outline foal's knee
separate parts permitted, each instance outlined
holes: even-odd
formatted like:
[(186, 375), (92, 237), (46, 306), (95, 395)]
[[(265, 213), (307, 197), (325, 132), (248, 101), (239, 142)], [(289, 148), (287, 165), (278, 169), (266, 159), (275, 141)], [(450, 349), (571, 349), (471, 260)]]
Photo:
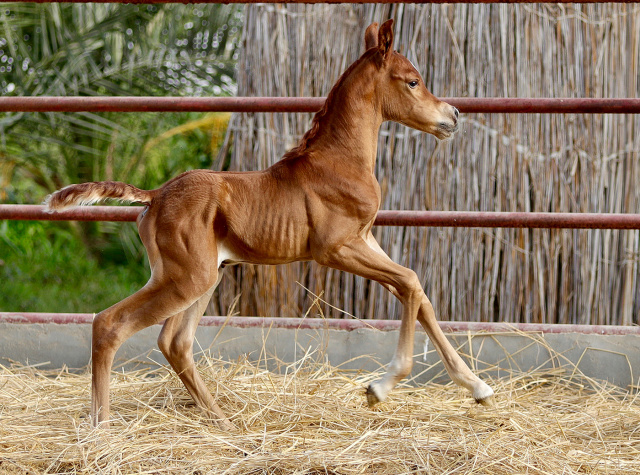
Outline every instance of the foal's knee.
[(170, 354), (171, 348), (171, 343), (172, 335), (166, 335), (164, 331), (162, 331), (158, 337), (157, 342), (159, 348), (162, 353), (167, 359)]
[(397, 289), (401, 297), (408, 300), (419, 302), (423, 299), (424, 293), (421, 283), (417, 275), (414, 271), (410, 269), (406, 269), (406, 273), (403, 277), (403, 286)]

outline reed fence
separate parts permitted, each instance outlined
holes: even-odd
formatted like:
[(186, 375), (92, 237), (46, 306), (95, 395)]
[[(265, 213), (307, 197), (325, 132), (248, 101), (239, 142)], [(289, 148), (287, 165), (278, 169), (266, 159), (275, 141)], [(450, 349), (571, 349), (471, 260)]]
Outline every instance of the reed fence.
[[(361, 54), (363, 31), (370, 22), (395, 18), (396, 45), (424, 72), (427, 85), (437, 96), (610, 98), (639, 97), (640, 9), (635, 5), (480, 5), (248, 5), (241, 57), (238, 71), (239, 96), (324, 96), (342, 71)], [(632, 213), (638, 210), (640, 126), (636, 115), (486, 115), (463, 116), (462, 130), (452, 142), (438, 144), (432, 137), (388, 123), (381, 132), (376, 173), (384, 191), (382, 208), (481, 211), (537, 211)], [(513, 230), (378, 228), (375, 235), (393, 259), (416, 270), (442, 320), (629, 325), (638, 322), (639, 299), (638, 260), (640, 237), (638, 231)], [(297, 316), (308, 311), (338, 318), (347, 313), (363, 318), (398, 318), (400, 306), (377, 284), (308, 263), (272, 267), (241, 266), (227, 271), (210, 311), (223, 313), (240, 293), (236, 308), (239, 314)], [(253, 170), (267, 167), (293, 146), (309, 124), (311, 114), (269, 115), (258, 113), (235, 115), (230, 125), (233, 170)]]

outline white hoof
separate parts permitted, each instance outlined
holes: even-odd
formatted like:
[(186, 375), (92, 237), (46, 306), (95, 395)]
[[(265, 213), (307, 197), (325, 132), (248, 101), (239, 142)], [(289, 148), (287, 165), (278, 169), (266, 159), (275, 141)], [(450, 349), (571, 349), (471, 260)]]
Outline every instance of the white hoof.
[(481, 380), (473, 392), (473, 396), (476, 402), (485, 406), (493, 406), (495, 402), (494, 393), (493, 389), (483, 382)]
[(374, 406), (380, 402), (383, 402), (386, 398), (386, 394), (383, 394), (376, 382), (372, 382), (368, 387), (366, 391), (367, 401), (370, 408)]

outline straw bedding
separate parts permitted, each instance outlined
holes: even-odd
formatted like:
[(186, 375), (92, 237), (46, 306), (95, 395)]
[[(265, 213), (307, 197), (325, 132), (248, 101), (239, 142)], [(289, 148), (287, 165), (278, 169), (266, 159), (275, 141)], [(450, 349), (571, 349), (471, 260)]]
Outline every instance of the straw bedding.
[(364, 388), (377, 374), (348, 372), (322, 362), (324, 356), (309, 354), (293, 365), (282, 365), (278, 373), (266, 371), (265, 365), (241, 361), (226, 363), (205, 354), (199, 363), (210, 389), (218, 391), (221, 406), (239, 428), (235, 433), (222, 433), (202, 417), (174, 373), (161, 369), (116, 372), (112, 379), (112, 427), (109, 431), (91, 429), (86, 419), (90, 403), (90, 374), (75, 374), (66, 370), (48, 371), (17, 365), (0, 368), (0, 473), (379, 473), (480, 473), (503, 474), (526, 473), (640, 473), (640, 402), (636, 394), (577, 376), (573, 368), (523, 374), (492, 381), (498, 395), (497, 407), (488, 409), (475, 404), (464, 391), (451, 384), (431, 384), (418, 388), (405, 385), (393, 392), (389, 400), (372, 411), (365, 405)]

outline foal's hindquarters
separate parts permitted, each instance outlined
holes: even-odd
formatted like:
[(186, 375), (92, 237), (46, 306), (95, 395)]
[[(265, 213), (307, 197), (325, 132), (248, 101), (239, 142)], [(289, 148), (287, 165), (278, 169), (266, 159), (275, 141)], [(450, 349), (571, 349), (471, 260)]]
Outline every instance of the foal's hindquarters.
[[(215, 179), (210, 171), (184, 173), (155, 192), (154, 198), (137, 220), (140, 237), (147, 251), (152, 275), (147, 284), (136, 293), (98, 314), (93, 321), (92, 346), (92, 416), (96, 425), (109, 426), (109, 378), (114, 356), (120, 345), (136, 332), (153, 324), (165, 322), (158, 340), (159, 347), (198, 405), (210, 414), (223, 429), (234, 427), (220, 409), (196, 369), (192, 351), (196, 328), (221, 277), (218, 267), (218, 255), (213, 225), (217, 209)], [(210, 193), (203, 194), (203, 189)]]

